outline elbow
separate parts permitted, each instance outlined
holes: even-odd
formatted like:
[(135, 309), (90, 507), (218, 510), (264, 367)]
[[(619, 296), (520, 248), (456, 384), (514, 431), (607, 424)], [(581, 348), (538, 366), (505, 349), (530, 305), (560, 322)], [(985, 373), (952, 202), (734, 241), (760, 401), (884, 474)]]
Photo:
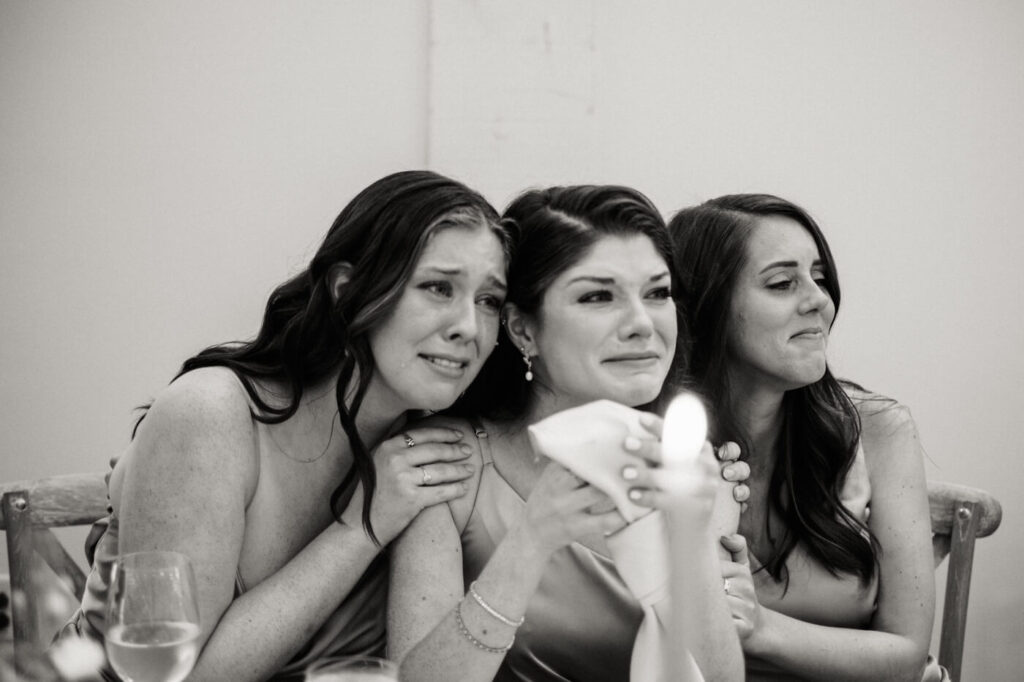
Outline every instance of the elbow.
[(894, 657), (891, 674), (886, 678), (900, 682), (921, 682), (927, 663), (928, 655), (927, 646), (919, 646), (915, 643), (907, 641), (898, 656)]

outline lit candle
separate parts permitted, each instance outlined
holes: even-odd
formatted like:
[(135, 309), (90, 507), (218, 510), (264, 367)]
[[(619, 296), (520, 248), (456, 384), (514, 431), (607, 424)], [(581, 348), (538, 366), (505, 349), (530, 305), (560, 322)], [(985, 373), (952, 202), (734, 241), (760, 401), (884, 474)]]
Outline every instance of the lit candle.
[[(701, 402), (693, 393), (683, 392), (674, 398), (665, 415), (662, 437), (662, 459), (666, 475), (662, 479), (662, 488), (671, 495), (664, 508), (669, 530), (669, 594), (686, 605), (694, 590), (700, 590), (699, 581), (693, 577), (694, 561), (701, 561), (700, 556), (713, 557), (707, 528), (694, 518), (694, 493), (699, 482), (698, 458), (707, 436), (707, 415)], [(689, 650), (697, 630), (686, 606), (679, 608), (671, 609), (667, 619), (669, 641), (684, 644), (667, 649), (662, 663), (663, 678), (684, 682), (697, 682), (703, 678)]]
[(693, 393), (683, 392), (673, 399), (666, 413), (662, 435), (662, 448), (663, 464), (666, 468), (676, 470), (692, 468), (696, 463), (707, 434), (707, 417), (702, 403)]

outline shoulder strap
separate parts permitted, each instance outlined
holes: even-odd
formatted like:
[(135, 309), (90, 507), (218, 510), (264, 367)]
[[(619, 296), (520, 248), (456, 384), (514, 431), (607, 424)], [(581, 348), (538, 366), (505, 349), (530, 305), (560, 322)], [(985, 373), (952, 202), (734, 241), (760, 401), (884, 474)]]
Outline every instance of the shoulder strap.
[(480, 450), (484, 465), (493, 465), (493, 457), (489, 441), (488, 433), (479, 420), (473, 417), (469, 422), (474, 431)]

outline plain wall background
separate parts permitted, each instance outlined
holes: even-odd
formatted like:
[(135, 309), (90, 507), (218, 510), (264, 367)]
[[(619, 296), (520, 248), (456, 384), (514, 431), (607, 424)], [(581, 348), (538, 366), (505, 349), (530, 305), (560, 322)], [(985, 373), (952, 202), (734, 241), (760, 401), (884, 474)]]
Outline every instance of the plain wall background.
[(1015, 200), (1024, 187), (1024, 7), (1016, 2), (915, 1), (716, 3), (562, 1), (300, 2), (143, 3), (0, 0), (0, 411), (0, 481), (99, 469), (127, 443), (135, 405), (146, 402), (188, 356), (209, 343), (251, 336), (270, 288), (302, 266), (341, 207), (364, 185), (393, 170), (424, 166), (448, 173), (483, 191), (500, 208), (526, 185), (614, 181), (644, 189), (665, 213), (728, 191), (770, 191), (802, 203), (822, 223), (838, 260), (844, 295), (831, 350), (834, 369), (911, 406), (926, 448), (928, 476), (986, 488), (1004, 503), (1004, 526), (976, 549), (964, 679), (1015, 680), (1023, 667), (1024, 589), (1013, 577), (1024, 558), (1018, 455), (1024, 436), (1024, 323), (1019, 315), (1024, 241)]

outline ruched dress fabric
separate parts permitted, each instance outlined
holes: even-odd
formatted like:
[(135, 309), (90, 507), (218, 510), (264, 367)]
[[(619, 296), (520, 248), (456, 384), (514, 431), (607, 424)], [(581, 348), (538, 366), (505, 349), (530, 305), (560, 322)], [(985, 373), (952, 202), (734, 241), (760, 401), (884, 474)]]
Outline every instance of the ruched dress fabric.
[[(643, 615), (641, 608), (619, 575), (611, 559), (578, 543), (573, 544), (555, 552), (547, 566), (539, 587), (529, 602), (523, 626), (519, 628), (513, 648), (508, 652), (494, 680), (498, 682), (626, 682), (629, 678), (632, 649)], [(522, 512), (525, 502), (495, 467), (485, 431), (476, 427), (483, 463), (476, 501), (462, 536), (464, 578), (467, 585), (481, 573), (499, 543)]]
[[(852, 628), (868, 628), (877, 606), (878, 584), (877, 572), (870, 583), (864, 585), (857, 574), (839, 573), (834, 575), (808, 553), (802, 544), (797, 544), (787, 558), (788, 586), (784, 581), (776, 582), (764, 569), (753, 574), (758, 600), (762, 606), (799, 620), (825, 626)], [(855, 518), (866, 524), (870, 515), (871, 485), (863, 450), (859, 448), (841, 489), (840, 501)], [(747, 682), (758, 682), (764, 680), (797, 680), (802, 679), (764, 660), (751, 656), (746, 656)], [(940, 668), (930, 661), (922, 682), (937, 682), (944, 678)]]
[[(350, 593), (307, 643), (286, 666), (267, 679), (277, 682), (297, 682), (303, 680), (305, 668), (311, 663), (329, 656), (384, 655), (386, 640), (387, 566), (384, 557), (379, 557), (369, 567)], [(111, 512), (110, 516), (94, 524), (86, 543), (86, 552), (91, 565), (81, 606), (59, 632), (57, 638), (80, 636), (90, 638), (102, 645), (106, 631), (105, 606), (112, 566), (118, 554), (118, 517)], [(239, 598), (247, 589), (240, 575), (236, 573), (234, 598)], [(107, 682), (117, 682), (119, 678), (108, 665), (102, 672)]]

